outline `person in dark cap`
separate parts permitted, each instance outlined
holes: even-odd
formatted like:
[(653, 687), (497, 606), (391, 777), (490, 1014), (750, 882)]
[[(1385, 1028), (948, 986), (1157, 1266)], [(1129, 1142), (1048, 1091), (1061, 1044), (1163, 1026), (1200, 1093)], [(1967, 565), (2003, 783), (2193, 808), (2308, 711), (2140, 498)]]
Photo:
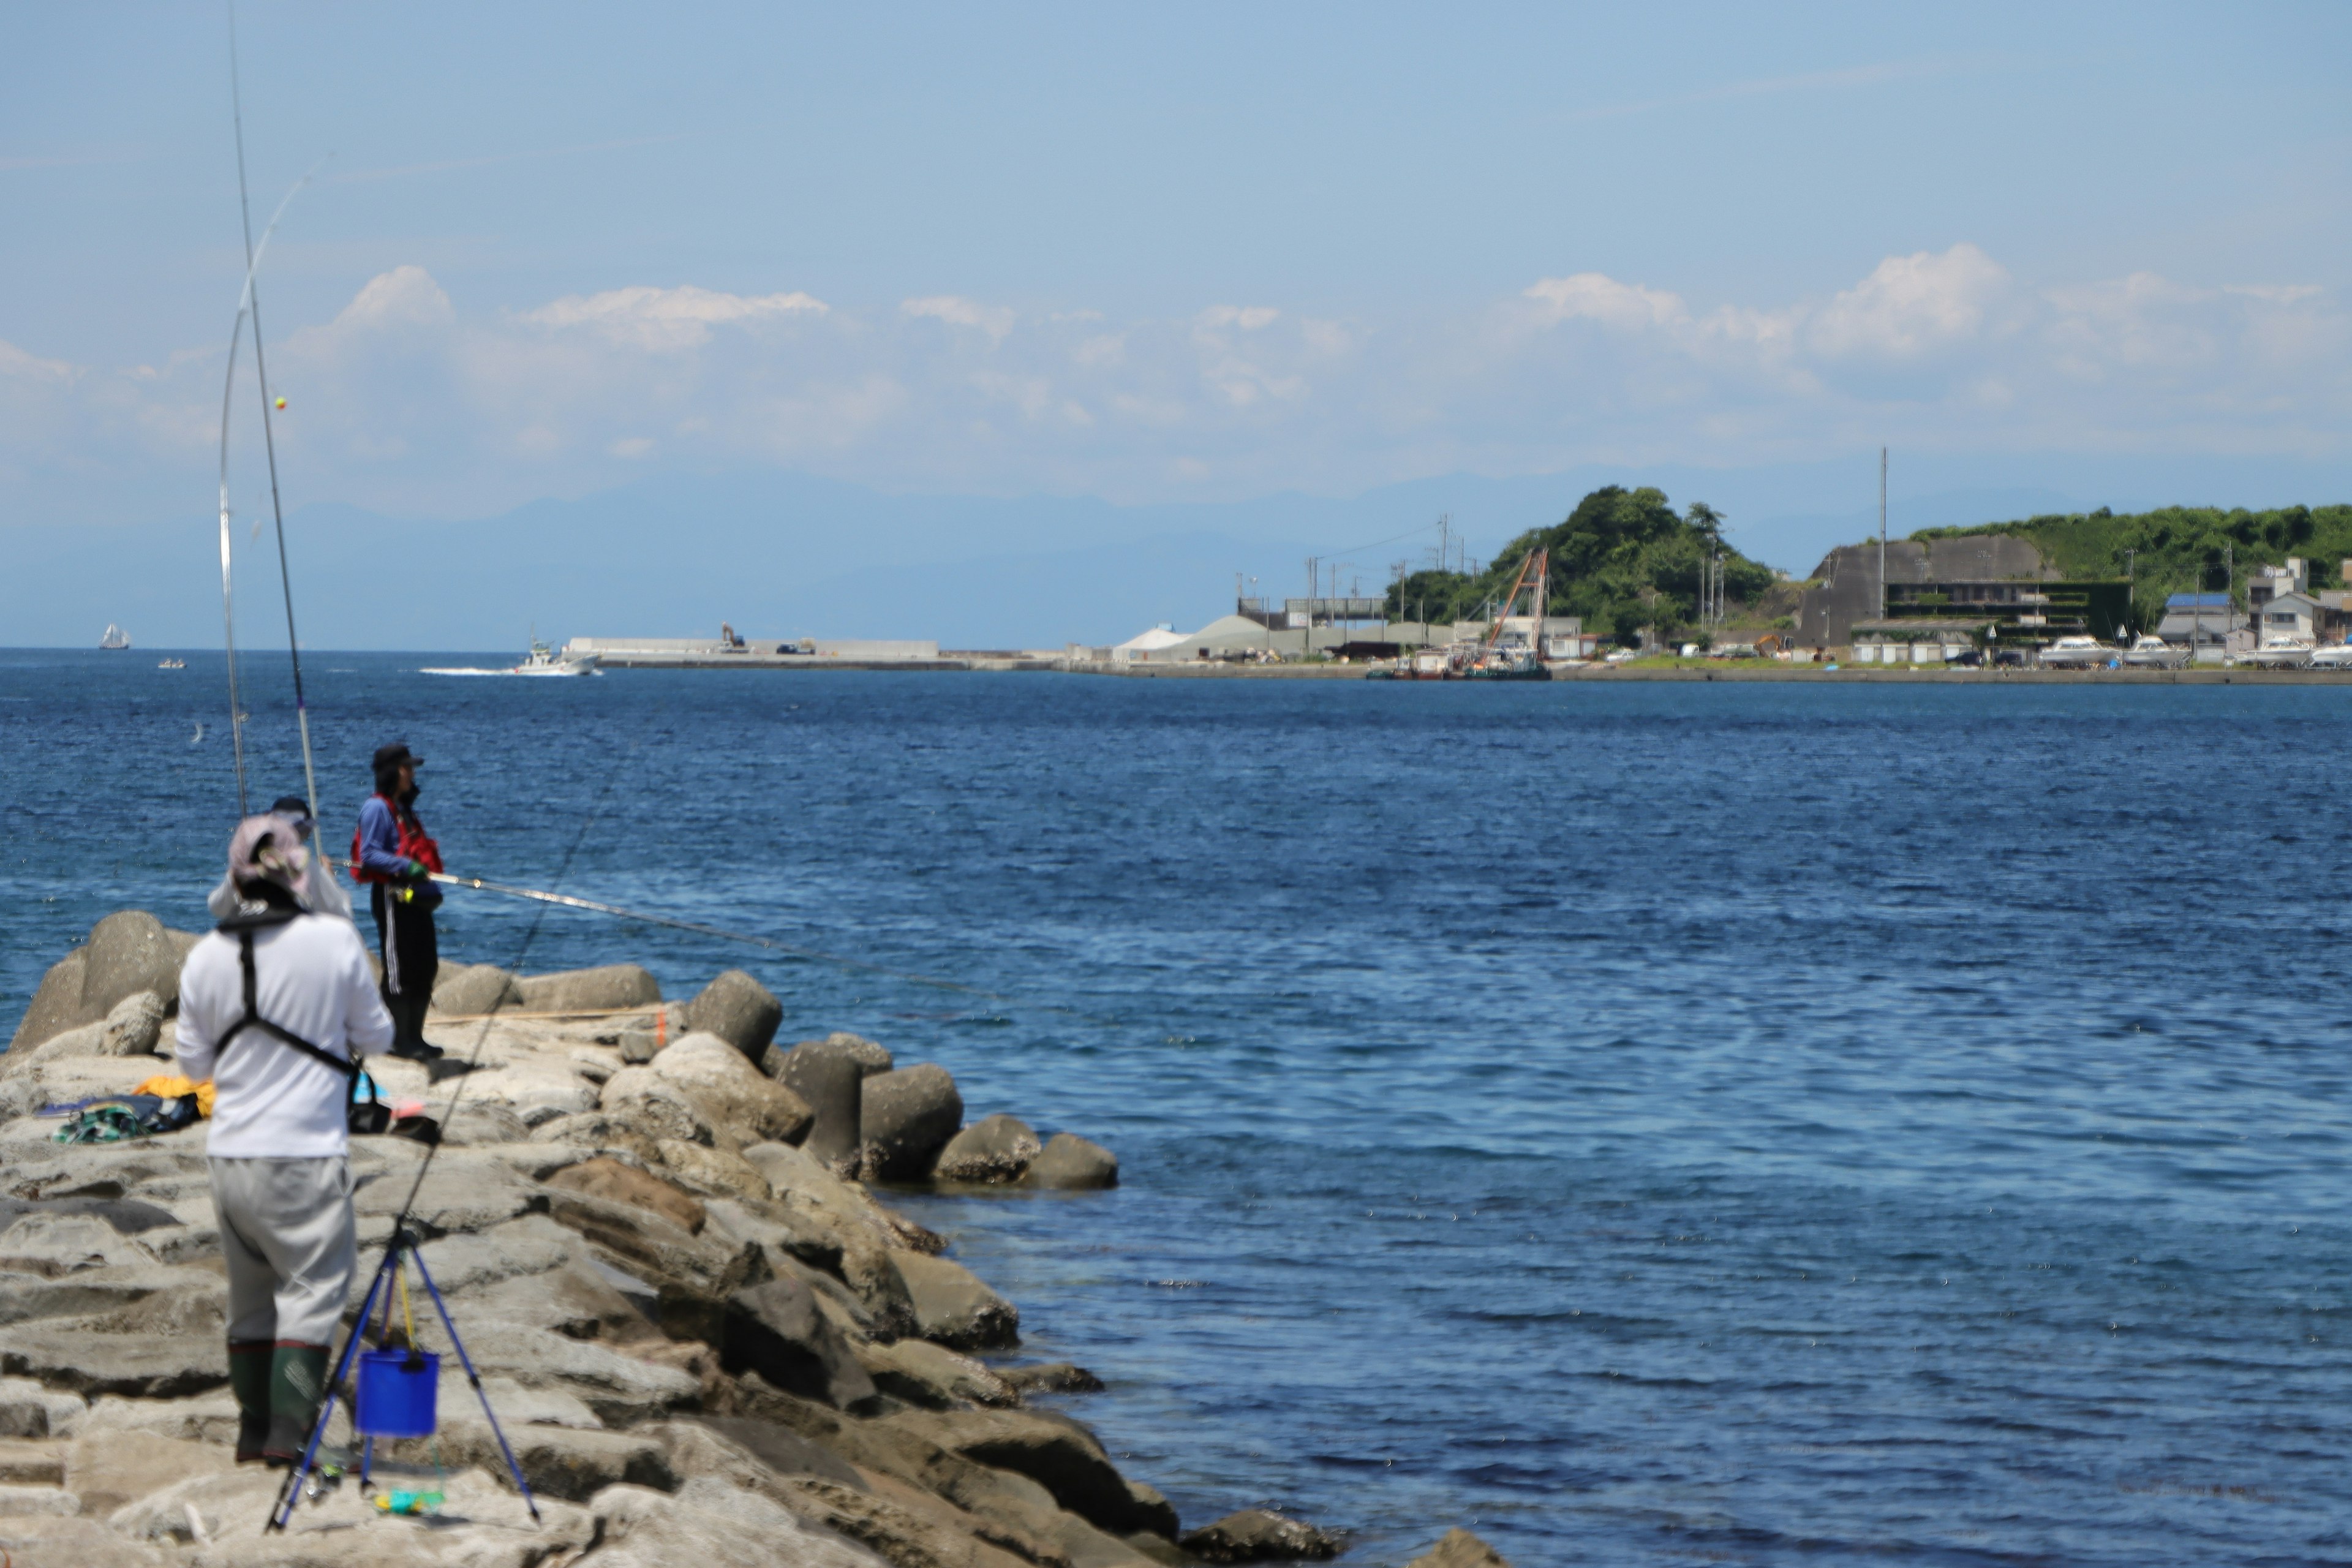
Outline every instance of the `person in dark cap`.
[(379, 938), (383, 998), (396, 1027), (391, 1054), (427, 1062), (445, 1054), (424, 1040), (423, 1026), (437, 971), (437, 940), (433, 913), (442, 896), (429, 878), (444, 869), (436, 842), (427, 836), (412, 807), (419, 790), (415, 773), (422, 762), (403, 742), (379, 747), (373, 760), (375, 791), (362, 805), (351, 855), (354, 880), (371, 886), (371, 910)]

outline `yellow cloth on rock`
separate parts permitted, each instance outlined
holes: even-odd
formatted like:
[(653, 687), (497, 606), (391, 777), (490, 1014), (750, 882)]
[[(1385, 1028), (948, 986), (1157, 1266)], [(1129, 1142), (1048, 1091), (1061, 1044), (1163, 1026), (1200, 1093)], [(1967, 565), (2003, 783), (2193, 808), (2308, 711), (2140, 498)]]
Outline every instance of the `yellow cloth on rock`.
[(131, 1092), (142, 1095), (152, 1095), (166, 1099), (181, 1098), (193, 1092), (197, 1098), (199, 1118), (210, 1118), (213, 1114), (215, 1091), (213, 1081), (208, 1079), (200, 1084), (194, 1083), (184, 1076), (173, 1074), (152, 1077), (141, 1082)]

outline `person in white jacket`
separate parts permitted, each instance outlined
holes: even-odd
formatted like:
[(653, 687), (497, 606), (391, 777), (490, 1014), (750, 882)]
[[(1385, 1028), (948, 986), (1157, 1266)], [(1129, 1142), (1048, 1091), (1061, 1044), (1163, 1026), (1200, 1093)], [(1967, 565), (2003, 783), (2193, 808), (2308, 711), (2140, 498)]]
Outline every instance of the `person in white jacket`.
[(299, 1459), (324, 1395), (331, 1337), (346, 1304), (357, 1258), (347, 1153), (349, 1108), (362, 1055), (389, 1046), (394, 1033), (354, 924), (307, 907), (310, 855), (294, 821), (273, 812), (244, 819), (230, 840), (228, 877), (239, 907), (191, 951), (182, 973), (177, 1027), (177, 1064), (193, 1082), (212, 1079), (216, 1091), (206, 1151), (228, 1281), (228, 1366), (240, 1415), (236, 1459), (287, 1466)]

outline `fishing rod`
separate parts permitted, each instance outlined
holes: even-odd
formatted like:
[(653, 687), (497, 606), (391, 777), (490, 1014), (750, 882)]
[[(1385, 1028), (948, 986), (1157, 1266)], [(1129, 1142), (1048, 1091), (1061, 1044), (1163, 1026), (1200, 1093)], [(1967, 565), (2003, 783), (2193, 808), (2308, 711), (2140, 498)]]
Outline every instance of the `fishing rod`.
[(257, 258), (253, 242), (241, 121), (241, 93), (233, 0), (228, 7), (233, 119), (239, 184), (241, 222), (248, 268), (247, 291), (276, 535), (308, 801), (313, 821), (319, 817), (320, 805), (290, 584), (278, 477), (275, 460), (273, 423), (257, 295), (253, 278)]
[[(317, 164), (287, 193), (249, 256), (231, 337), (225, 376), (218, 465), (218, 519), (226, 647), (231, 702), (232, 734), (236, 763), (239, 818), (250, 814), (243, 732), (246, 715), (241, 701), (234, 627), (232, 560), (228, 467), (228, 442), (236, 360), (247, 316), (252, 309), (255, 280), (263, 254), (288, 206), (316, 171)], [(307, 720), (304, 726), (306, 771), (309, 765)], [(315, 786), (311, 789), (315, 817)]]

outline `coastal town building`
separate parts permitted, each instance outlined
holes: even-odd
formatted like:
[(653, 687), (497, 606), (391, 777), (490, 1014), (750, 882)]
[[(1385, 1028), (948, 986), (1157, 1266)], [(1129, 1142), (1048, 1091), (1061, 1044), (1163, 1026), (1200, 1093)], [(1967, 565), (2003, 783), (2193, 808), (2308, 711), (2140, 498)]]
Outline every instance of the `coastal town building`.
[(2022, 650), (2066, 635), (2111, 638), (2130, 623), (2131, 587), (2125, 580), (2064, 580), (2031, 542), (2007, 534), (1892, 541), (1884, 545), (1885, 580), (1880, 575), (1881, 547), (1876, 542), (1838, 547), (1823, 559), (1801, 595), (1792, 629), (1794, 642), (1817, 647), (1853, 645), (1860, 623), (1906, 620), (1983, 622), (1993, 628), (1981, 641)]
[(1992, 639), (1998, 624), (1990, 619), (1890, 619), (1856, 622), (1851, 631), (1852, 658), (1860, 664), (1939, 664), (1958, 660), (1969, 652), (1985, 648)]

